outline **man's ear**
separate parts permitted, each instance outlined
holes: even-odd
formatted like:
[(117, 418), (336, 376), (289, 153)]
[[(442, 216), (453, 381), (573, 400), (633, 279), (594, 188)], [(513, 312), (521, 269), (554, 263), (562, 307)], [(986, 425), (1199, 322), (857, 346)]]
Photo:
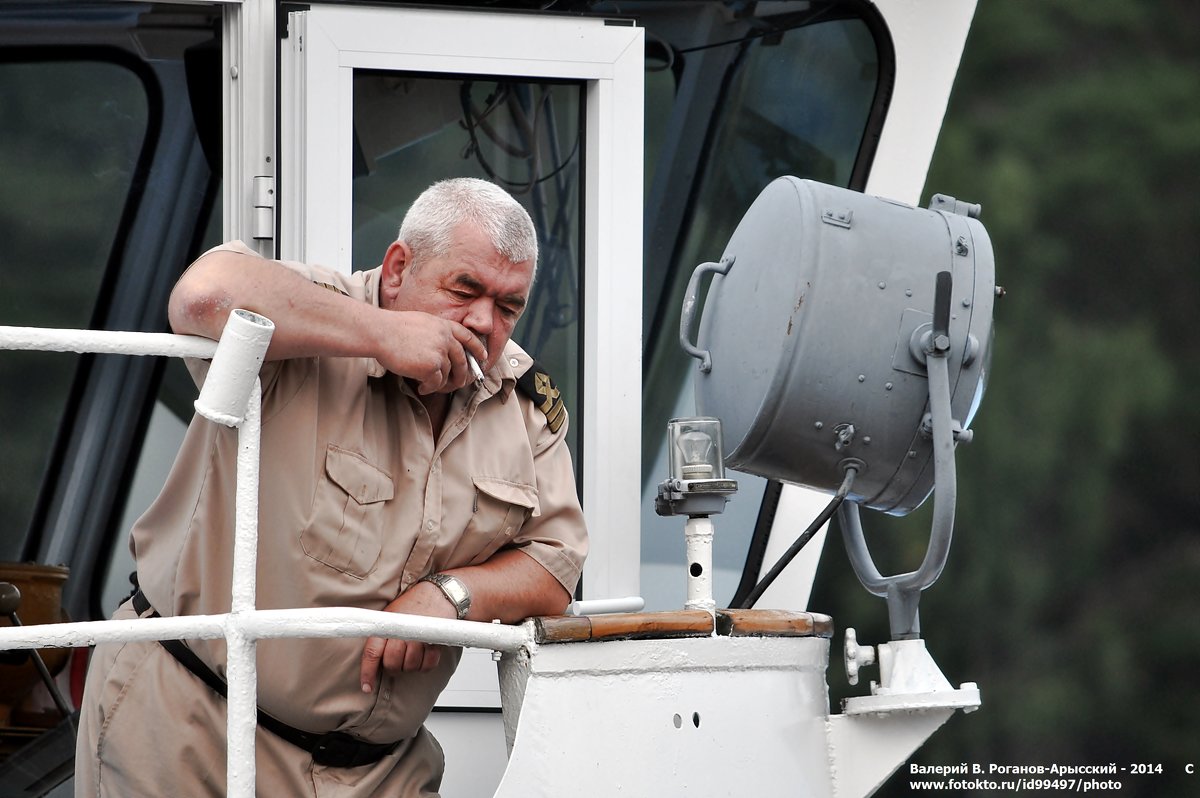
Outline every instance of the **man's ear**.
[(381, 306), (389, 308), (393, 305), (398, 294), (402, 283), (412, 267), (412, 251), (406, 243), (398, 240), (391, 244), (385, 254), (382, 264), (380, 283), (381, 299)]

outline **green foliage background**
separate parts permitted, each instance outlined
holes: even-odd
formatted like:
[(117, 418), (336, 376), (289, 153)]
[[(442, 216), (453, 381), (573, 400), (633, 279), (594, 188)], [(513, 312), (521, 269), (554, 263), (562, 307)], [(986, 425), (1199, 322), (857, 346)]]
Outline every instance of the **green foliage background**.
[[(937, 191), (982, 204), (1006, 297), (996, 305), (997, 340), (991, 381), (977, 422), (975, 442), (959, 449), (960, 498), (954, 548), (942, 579), (923, 595), (922, 625), (929, 648), (951, 682), (977, 681), (984, 699), (979, 712), (954, 717), (912, 760), (928, 764), (1163, 764), (1163, 776), (1125, 777), (1125, 794), (1168, 796), (1200, 795), (1200, 778), (1182, 772), (1188, 762), (1200, 764), (1200, 621), (1200, 331), (1194, 310), (1200, 295), (1200, 5), (1190, 0), (980, 1), (923, 199)], [(862, 592), (841, 556), (829, 551), (830, 569), (819, 576), (813, 606), (839, 606), (840, 627), (852, 619), (862, 642), (887, 639), (885, 605)], [(915, 567), (924, 551), (929, 516), (919, 512), (909, 519), (870, 524), (896, 569)], [(882, 789), (880, 795), (911, 795), (903, 771)]]

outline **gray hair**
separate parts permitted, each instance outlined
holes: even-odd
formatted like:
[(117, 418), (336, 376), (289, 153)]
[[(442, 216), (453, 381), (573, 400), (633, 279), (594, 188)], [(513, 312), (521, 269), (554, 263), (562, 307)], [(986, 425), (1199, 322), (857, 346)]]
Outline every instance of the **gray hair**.
[(428, 258), (438, 257), (449, 251), (455, 230), (463, 222), (470, 222), (487, 236), (498, 253), (514, 263), (532, 261), (536, 272), (538, 249), (536, 232), (529, 214), (508, 192), (491, 182), (474, 178), (454, 178), (435, 183), (424, 191), (411, 205), (400, 226), (399, 237), (412, 250), (414, 265)]

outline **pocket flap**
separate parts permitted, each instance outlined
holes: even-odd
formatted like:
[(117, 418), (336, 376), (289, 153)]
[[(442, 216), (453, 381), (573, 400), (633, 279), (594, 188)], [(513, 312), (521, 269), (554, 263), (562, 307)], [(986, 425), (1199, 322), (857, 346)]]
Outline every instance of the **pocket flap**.
[(503, 502), (521, 506), (530, 510), (535, 516), (540, 508), (536, 489), (532, 486), (491, 477), (473, 476), (472, 480), (477, 490)]
[(358, 454), (330, 445), (327, 447), (326, 471), (330, 479), (338, 485), (359, 504), (368, 504), (392, 499), (394, 495), (394, 485), (390, 476)]

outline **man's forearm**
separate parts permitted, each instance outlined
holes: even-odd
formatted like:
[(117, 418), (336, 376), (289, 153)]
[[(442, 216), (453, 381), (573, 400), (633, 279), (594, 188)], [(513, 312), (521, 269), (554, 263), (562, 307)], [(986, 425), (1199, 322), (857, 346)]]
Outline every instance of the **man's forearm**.
[(514, 623), (528, 617), (563, 614), (570, 601), (571, 595), (542, 565), (519, 549), (507, 549), (499, 552), (481, 565), (452, 569), (444, 572), (462, 580), (471, 592), (472, 598), (468, 619), (480, 621), (500, 620), (506, 623)]
[[(467, 620), (486, 622), (496, 619), (510, 624), (533, 616), (562, 614), (570, 599), (568, 591), (538, 562), (518, 549), (508, 549), (497, 554), (483, 564), (444, 571), (463, 581), (473, 596)], [(393, 672), (408, 671), (427, 671), (437, 666), (441, 656), (441, 646), (394, 638), (369, 637), (366, 642), (360, 664), (360, 682), (364, 692), (372, 692), (377, 682), (380, 668)], [(456, 608), (440, 588), (429, 582), (419, 581), (386, 606), (387, 611), (446, 618), (456, 618)]]
[(270, 360), (320, 356), (375, 357), (386, 370), (414, 380), (420, 393), (449, 393), (474, 380), (466, 358), (468, 351), (480, 362), (487, 360), (487, 352), (479, 338), (459, 322), (420, 311), (398, 310), (348, 297), (309, 281), (279, 263), (243, 253), (220, 250), (202, 257), (188, 269), (172, 291), (168, 311), (173, 331), (218, 339), (231, 310), (241, 307), (271, 319), (276, 326), (266, 358)]
[(173, 289), (168, 308), (171, 327), (177, 333), (219, 338), (229, 313), (235, 308), (245, 308), (269, 318), (277, 325), (266, 358), (273, 359), (328, 355), (351, 356), (372, 356), (375, 349), (373, 331), (379, 326), (372, 324), (371, 317), (384, 311), (316, 285), (275, 262), (235, 252), (219, 251), (205, 256), (191, 266)]

